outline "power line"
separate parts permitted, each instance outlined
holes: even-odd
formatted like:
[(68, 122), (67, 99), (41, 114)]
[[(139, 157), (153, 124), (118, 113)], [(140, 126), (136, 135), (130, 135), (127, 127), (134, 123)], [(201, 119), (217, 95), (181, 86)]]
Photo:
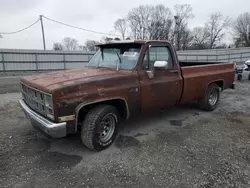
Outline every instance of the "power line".
[(120, 38), (120, 35), (112, 34), (105, 33), (97, 31), (87, 29), (83, 28), (82, 28), (75, 26), (69, 24), (54, 20), (54, 19), (49, 18), (45, 16), (41, 16), (44, 17), (46, 19), (59, 24), (67, 26), (73, 28), (81, 30), (88, 32), (90, 32), (98, 34), (106, 35), (111, 36), (119, 36)]
[(0, 32), (0, 35), (15, 34), (18, 33), (30, 28), (31, 27), (38, 23), (40, 20), (39, 19), (30, 25), (22, 29), (12, 32)]

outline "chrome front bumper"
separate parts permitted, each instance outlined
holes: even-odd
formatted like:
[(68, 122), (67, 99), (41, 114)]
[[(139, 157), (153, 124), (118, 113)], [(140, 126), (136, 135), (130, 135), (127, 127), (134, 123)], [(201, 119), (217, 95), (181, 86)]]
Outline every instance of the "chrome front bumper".
[(43, 117), (34, 111), (28, 106), (26, 104), (22, 98), (21, 100), (19, 100), (20, 105), (26, 116), (31, 122), (32, 126), (35, 128), (37, 128), (43, 132), (54, 138), (61, 138), (66, 136), (67, 134), (66, 126), (66, 122), (58, 123), (54, 123)]

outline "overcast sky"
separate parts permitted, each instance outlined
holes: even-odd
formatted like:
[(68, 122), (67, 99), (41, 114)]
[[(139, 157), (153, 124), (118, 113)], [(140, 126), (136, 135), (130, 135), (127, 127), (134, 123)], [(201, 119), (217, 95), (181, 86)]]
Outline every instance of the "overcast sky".
[[(172, 9), (175, 4), (191, 4), (195, 17), (189, 22), (189, 27), (202, 26), (207, 21), (210, 14), (214, 12), (220, 12), (224, 15), (235, 19), (240, 14), (246, 12), (250, 12), (250, 0), (167, 0), (128, 0), (124, 1), (116, 0), (52, 0), (0, 0), (0, 32), (9, 32), (24, 28), (37, 20), (39, 15), (42, 14), (53, 19), (81, 27), (108, 33), (113, 30), (113, 24), (115, 20), (126, 16), (129, 11), (139, 5), (148, 4), (156, 5), (157, 4), (163, 4)], [(43, 49), (42, 40), (41, 27), (40, 23), (27, 30), (18, 34), (8, 35), (3, 35), (0, 39), (0, 48), (15, 48), (38, 49)], [(65, 37), (72, 37), (77, 39), (81, 45), (87, 39), (92, 39), (99, 40), (104, 35), (101, 35), (85, 32), (59, 25), (50, 21), (44, 20), (46, 39), (46, 47), (51, 50), (53, 42), (60, 42)]]

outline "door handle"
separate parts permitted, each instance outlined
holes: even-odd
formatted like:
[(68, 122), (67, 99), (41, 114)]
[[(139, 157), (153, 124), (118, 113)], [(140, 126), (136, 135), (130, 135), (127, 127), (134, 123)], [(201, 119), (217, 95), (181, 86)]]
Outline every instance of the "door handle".
[(177, 69), (173, 69), (175, 70), (169, 70), (169, 72), (174, 73), (178, 73), (180, 71)]

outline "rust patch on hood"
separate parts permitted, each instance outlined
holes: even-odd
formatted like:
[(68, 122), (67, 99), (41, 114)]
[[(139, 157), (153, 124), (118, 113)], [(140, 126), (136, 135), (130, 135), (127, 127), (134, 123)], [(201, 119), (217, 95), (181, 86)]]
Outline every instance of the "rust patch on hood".
[[(118, 71), (110, 69), (104, 68), (85, 68), (83, 69), (60, 71), (53, 72), (36, 75), (27, 76), (21, 79), (21, 81), (33, 87), (44, 91), (51, 92), (55, 90), (59, 89), (63, 87), (72, 86), (83, 82), (87, 82), (93, 80), (93, 78), (97, 78), (101, 80), (109, 76), (113, 76), (120, 75), (126, 73), (131, 73), (131, 71), (124, 71), (122, 70)], [(78, 86), (81, 87), (85, 87), (83, 86)]]

